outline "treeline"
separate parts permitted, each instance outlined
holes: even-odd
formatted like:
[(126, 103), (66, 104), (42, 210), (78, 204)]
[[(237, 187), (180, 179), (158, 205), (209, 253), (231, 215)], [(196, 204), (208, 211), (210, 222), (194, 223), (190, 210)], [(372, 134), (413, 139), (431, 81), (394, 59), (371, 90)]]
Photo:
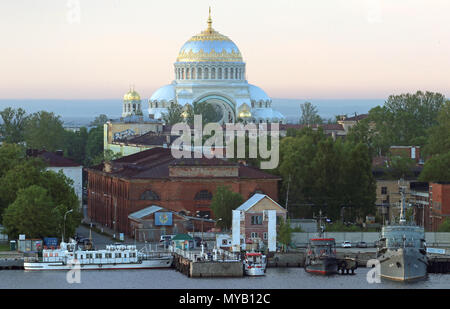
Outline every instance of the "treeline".
[(69, 158), (84, 166), (90, 166), (100, 163), (105, 157), (103, 142), (103, 125), (108, 119), (106, 115), (100, 115), (89, 125), (90, 129), (81, 126), (80, 130), (75, 132), (64, 129), (63, 122), (60, 117), (51, 112), (41, 111), (28, 115), (22, 108), (14, 109), (9, 107), (0, 112), (1, 117), (3, 122), (0, 126), (0, 133), (3, 142), (11, 144), (20, 144), (24, 145), (29, 149), (34, 149), (51, 151), (64, 150), (64, 156)]
[(368, 145), (371, 157), (380, 156), (386, 156), (390, 157), (391, 165), (399, 171), (394, 177), (399, 177), (414, 165), (408, 158), (391, 158), (389, 151), (390, 146), (421, 146), (421, 157), (425, 159), (424, 168), (419, 177), (420, 181), (450, 182), (450, 101), (443, 95), (439, 93), (417, 91), (415, 94), (390, 95), (383, 106), (378, 106), (370, 110), (367, 118), (362, 120), (350, 130), (347, 139), (355, 143), (361, 142)]
[[(324, 133), (322, 129), (314, 130), (310, 128), (299, 130), (288, 131), (288, 136), (280, 140), (280, 165), (272, 172), (281, 176), (283, 180), (280, 187), (280, 198), (282, 206), (286, 204), (286, 199), (289, 213), (292, 217), (311, 217), (318, 214), (320, 209), (328, 218), (339, 219), (344, 216), (350, 220), (364, 217), (369, 214), (374, 214), (375, 208), (375, 180), (372, 174), (370, 157), (368, 147), (363, 143), (357, 143), (341, 140), (335, 141)], [(345, 214), (341, 211), (345, 207)]]

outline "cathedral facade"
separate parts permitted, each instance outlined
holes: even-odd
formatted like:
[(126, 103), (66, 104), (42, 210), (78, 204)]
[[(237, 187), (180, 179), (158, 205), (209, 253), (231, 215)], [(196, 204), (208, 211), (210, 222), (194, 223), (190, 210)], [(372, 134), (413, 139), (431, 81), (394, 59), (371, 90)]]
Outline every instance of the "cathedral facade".
[(239, 121), (257, 123), (270, 122), (285, 123), (285, 117), (279, 112), (272, 108), (272, 100), (262, 89), (254, 85), (249, 84), (246, 79), (246, 66), (241, 53), (235, 43), (212, 28), (211, 13), (207, 22), (207, 29), (189, 39), (181, 48), (174, 64), (174, 72), (175, 78), (173, 82), (156, 90), (148, 101), (149, 106), (148, 110), (149, 118), (157, 120), (162, 119), (163, 115), (173, 102), (183, 106), (184, 112), (195, 103), (207, 103), (213, 105), (220, 118), (219, 123), (234, 123)]

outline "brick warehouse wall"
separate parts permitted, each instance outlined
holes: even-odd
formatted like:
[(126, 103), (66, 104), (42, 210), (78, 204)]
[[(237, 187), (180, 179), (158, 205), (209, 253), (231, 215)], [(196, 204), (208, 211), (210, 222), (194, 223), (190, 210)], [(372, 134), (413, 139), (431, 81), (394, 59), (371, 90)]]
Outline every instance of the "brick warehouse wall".
[(430, 192), (429, 209), (430, 223), (429, 229), (435, 233), (446, 218), (450, 217), (450, 184), (431, 183), (429, 188)]
[[(131, 229), (128, 220), (128, 215), (139, 210), (152, 205), (160, 206), (175, 211), (189, 211), (193, 213), (198, 210), (203, 211), (210, 211), (210, 200), (195, 200), (195, 195), (202, 190), (207, 190), (214, 194), (219, 185), (225, 185), (230, 187), (232, 191), (240, 193), (246, 201), (256, 190), (260, 190), (276, 201), (278, 200), (278, 187), (276, 179), (250, 179), (228, 178), (180, 178), (137, 180), (131, 181), (110, 176), (102, 172), (94, 172), (90, 170), (88, 174), (88, 215), (93, 220), (114, 229), (113, 221), (116, 221), (116, 231), (131, 234)], [(160, 201), (140, 200), (141, 195), (147, 190), (151, 190), (159, 195)]]

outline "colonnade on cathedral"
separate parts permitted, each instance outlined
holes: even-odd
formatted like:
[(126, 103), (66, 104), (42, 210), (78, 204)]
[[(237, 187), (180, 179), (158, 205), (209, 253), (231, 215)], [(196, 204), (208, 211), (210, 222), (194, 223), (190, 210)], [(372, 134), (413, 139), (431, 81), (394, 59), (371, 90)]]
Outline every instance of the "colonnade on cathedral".
[(208, 64), (204, 63), (188, 63), (175, 63), (175, 79), (178, 80), (245, 80), (245, 63), (223, 64), (225, 63), (212, 63)]

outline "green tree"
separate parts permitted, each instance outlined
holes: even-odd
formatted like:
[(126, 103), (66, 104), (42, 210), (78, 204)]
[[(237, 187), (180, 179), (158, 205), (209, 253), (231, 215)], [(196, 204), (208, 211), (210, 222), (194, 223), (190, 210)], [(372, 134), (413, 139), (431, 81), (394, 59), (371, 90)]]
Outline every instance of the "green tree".
[(91, 166), (94, 159), (95, 158), (102, 154), (103, 154), (104, 146), (104, 130), (102, 126), (98, 126), (98, 127), (93, 128), (89, 131), (87, 139), (86, 146), (85, 165), (90, 166)]
[(79, 131), (74, 132), (66, 130), (64, 134), (64, 156), (72, 159), (80, 164), (84, 164), (86, 160), (86, 148), (88, 137), (88, 133), (86, 127), (81, 127)]
[(301, 117), (299, 121), (300, 124), (312, 125), (313, 124), (322, 124), (323, 122), (322, 118), (318, 115), (317, 107), (313, 105), (313, 104), (309, 102), (306, 102), (300, 105), (301, 113)]
[(109, 120), (107, 115), (103, 114), (101, 114), (95, 118), (89, 125), (89, 126), (94, 127), (101, 126), (102, 128), (104, 124)]
[(0, 147), (0, 178), (9, 170), (25, 160), (25, 148), (17, 144), (13, 144), (3, 143)]
[(105, 150), (92, 159), (92, 165), (97, 165), (103, 162), (108, 162), (119, 158), (123, 156), (122, 155), (121, 153), (115, 153), (111, 150), (109, 149), (107, 149)]
[(33, 158), (29, 158), (9, 169), (0, 179), (0, 215), (11, 204), (16, 200), (19, 189), (24, 189), (34, 184), (39, 184), (41, 179), (41, 174), (44, 170), (45, 166), (44, 162), (40, 159)]
[(446, 153), (434, 155), (431, 159), (427, 160), (422, 171), (419, 176), (419, 181), (432, 182), (450, 182), (450, 151)]
[(18, 191), (16, 200), (6, 209), (3, 220), (3, 224), (8, 235), (13, 239), (17, 239), (19, 234), (24, 234), (29, 238), (41, 238), (49, 236), (54, 236), (58, 230), (57, 217), (54, 215), (53, 210), (52, 200), (45, 189), (39, 186), (33, 185)]
[(371, 169), (371, 160), (367, 145), (360, 143), (356, 144), (348, 141), (344, 142), (340, 140), (334, 142), (332, 138), (326, 136), (321, 129), (316, 131), (305, 127), (302, 131), (292, 132), (292, 136), (283, 138), (280, 142), (280, 163), (274, 173), (281, 176), (283, 180), (281, 185), (280, 194), (282, 200), (287, 194), (287, 189), (289, 185), (289, 202), (287, 207), (291, 216), (298, 217), (310, 217), (320, 209), (329, 217), (335, 219), (339, 218), (343, 206), (349, 207), (352, 211), (352, 217), (362, 216), (373, 211), (374, 207), (376, 188)]
[(415, 94), (390, 95), (383, 107), (376, 107), (369, 112), (369, 117), (376, 125), (376, 131), (381, 135), (383, 140), (389, 145), (416, 145), (423, 146), (426, 140), (427, 130), (437, 124), (437, 117), (438, 113), (445, 101), (445, 97), (439, 93), (417, 91)]
[(1, 119), (2, 117), (3, 122), (0, 126), (0, 135), (3, 136), (4, 141), (8, 143), (18, 143), (24, 141), (24, 130), (27, 118), (26, 113), (23, 109), (19, 108), (16, 110), (9, 107), (0, 112)]
[(437, 125), (430, 128), (428, 134), (429, 132), (429, 137), (424, 150), (423, 154), (427, 156), (431, 156), (437, 154), (444, 154), (450, 151), (450, 102), (448, 99), (439, 112), (437, 119)]
[(343, 146), (343, 150), (341, 155), (341, 159), (343, 163), (341, 167), (340, 178), (340, 188), (342, 198), (341, 205), (338, 206), (339, 214), (342, 206), (350, 207), (355, 217), (364, 218), (366, 215), (375, 213), (376, 191), (376, 181), (372, 173), (372, 166), (368, 146), (363, 143), (354, 144), (347, 142)]
[(414, 175), (414, 171), (413, 170), (416, 165), (415, 160), (403, 155), (396, 155), (391, 157), (388, 159), (389, 164), (386, 168), (385, 166), (386, 174), (389, 178), (393, 179), (408, 178)]
[(187, 109), (187, 119), (186, 117), (187, 123), (191, 126), (195, 125), (194, 124), (194, 115), (201, 115), (202, 117), (202, 124), (204, 125), (208, 123), (212, 123), (217, 122), (221, 119), (221, 115), (220, 114), (212, 104), (205, 102), (197, 103), (199, 102), (194, 102), (192, 107)]
[(281, 220), (278, 229), (277, 236), (277, 240), (282, 246), (282, 252), (286, 252), (288, 247), (291, 242), (292, 236), (292, 232), (293, 230), (290, 225), (290, 221), (288, 218), (287, 223), (285, 220)]
[(243, 199), (241, 195), (232, 191), (229, 187), (223, 186), (219, 186), (216, 191), (211, 202), (211, 209), (216, 219), (220, 218), (223, 220), (218, 221), (217, 224), (220, 227), (228, 229), (232, 226), (232, 210), (234, 210), (238, 207), (243, 203)]
[(426, 145), (424, 149), (424, 156), (431, 156), (431, 158), (426, 161), (423, 169), (419, 177), (420, 181), (437, 182), (450, 182), (450, 101), (447, 100), (441, 109), (437, 118), (437, 125), (430, 128), (429, 131), (429, 137)]
[(172, 126), (173, 125), (184, 122), (185, 120), (182, 115), (183, 113), (183, 108), (180, 104), (173, 102), (172, 101), (170, 105), (167, 109), (167, 113), (163, 113), (162, 116), (163, 121), (168, 125)]
[(63, 149), (65, 132), (62, 121), (60, 120), (60, 116), (56, 116), (52, 113), (41, 111), (31, 115), (26, 122), (24, 133), (25, 142), (28, 148), (39, 149), (44, 149), (48, 151), (55, 151), (61, 149)]
[(450, 218), (446, 218), (442, 224), (438, 227), (438, 232), (450, 232)]

